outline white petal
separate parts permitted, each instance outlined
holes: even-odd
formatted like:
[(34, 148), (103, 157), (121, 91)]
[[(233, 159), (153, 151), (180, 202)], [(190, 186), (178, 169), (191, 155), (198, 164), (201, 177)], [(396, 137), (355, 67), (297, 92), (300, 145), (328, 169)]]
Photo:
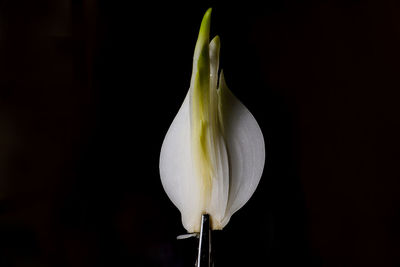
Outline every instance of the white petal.
[(217, 35), (210, 43), (209, 47), (210, 67), (210, 124), (213, 129), (212, 142), (212, 152), (211, 158), (215, 172), (213, 179), (213, 184), (212, 186), (210, 204), (206, 212), (211, 215), (212, 229), (222, 229), (222, 222), (224, 219), (229, 196), (229, 167), (227, 151), (224, 138), (223, 136), (218, 114), (218, 99), (217, 88), (219, 64), (220, 44), (220, 40)]
[(220, 96), (220, 118), (223, 125), (223, 130), (229, 158), (230, 176), (230, 187), (228, 204), (223, 227), (227, 224), (232, 214), (241, 208), (250, 198), (254, 192), (259, 182), (262, 175), (265, 159), (265, 148), (263, 136), (260, 128), (254, 117), (248, 110), (230, 91), (227, 87), (221, 71), (219, 92)]
[[(189, 232), (198, 232), (200, 222), (201, 211), (199, 205), (201, 201), (198, 188), (199, 188), (198, 181), (193, 173), (191, 146), (190, 117), (189, 108), (189, 95), (188, 93), (178, 113), (172, 123), (166, 135), (161, 149), (160, 160), (160, 173), (162, 184), (168, 196), (174, 204), (180, 211), (182, 215), (182, 222), (185, 229)], [(195, 214), (200, 214), (199, 217)]]

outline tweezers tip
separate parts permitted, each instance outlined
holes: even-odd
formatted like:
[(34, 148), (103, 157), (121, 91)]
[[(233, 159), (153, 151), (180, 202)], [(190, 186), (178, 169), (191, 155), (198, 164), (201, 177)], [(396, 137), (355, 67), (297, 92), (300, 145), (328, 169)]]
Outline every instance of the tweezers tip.
[(197, 258), (196, 267), (210, 267), (211, 265), (211, 235), (210, 218), (209, 214), (203, 214), (201, 218), (201, 227), (199, 237), (198, 257)]

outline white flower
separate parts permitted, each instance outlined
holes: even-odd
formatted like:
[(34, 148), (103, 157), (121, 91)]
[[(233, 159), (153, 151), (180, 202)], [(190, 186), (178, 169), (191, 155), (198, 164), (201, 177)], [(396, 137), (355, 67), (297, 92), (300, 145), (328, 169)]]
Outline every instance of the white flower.
[(209, 43), (211, 8), (204, 15), (194, 53), (192, 77), (189, 90), (179, 111), (168, 130), (161, 149), (160, 162), (160, 175), (163, 186), (168, 196), (181, 213), (183, 225), (188, 232), (200, 232), (201, 215), (207, 213), (211, 216), (212, 229), (222, 229), (228, 222), (232, 214), (241, 208), (249, 199), (256, 189), (262, 174), (265, 158), (265, 147), (262, 133), (255, 119), (245, 106), (232, 94), (226, 85), (222, 70), (218, 78), (220, 41), (218, 35)]

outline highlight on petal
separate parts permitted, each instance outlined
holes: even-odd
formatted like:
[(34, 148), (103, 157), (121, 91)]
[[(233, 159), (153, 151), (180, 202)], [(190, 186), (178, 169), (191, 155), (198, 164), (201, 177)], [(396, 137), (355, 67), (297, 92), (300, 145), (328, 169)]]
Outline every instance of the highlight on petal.
[(179, 111), (168, 130), (161, 149), (160, 160), (160, 175), (163, 186), (168, 196), (181, 213), (183, 226), (190, 233), (199, 232), (200, 228), (201, 215), (205, 213), (210, 215), (213, 229), (222, 229), (228, 222), (232, 214), (242, 207), (255, 191), (262, 174), (265, 158), (264, 140), (260, 129), (255, 119), (247, 109), (229, 90), (226, 84), (222, 73), (218, 76), (219, 64), (220, 40), (218, 35), (209, 43), (211, 8), (204, 15), (194, 53), (192, 77), (188, 93)]

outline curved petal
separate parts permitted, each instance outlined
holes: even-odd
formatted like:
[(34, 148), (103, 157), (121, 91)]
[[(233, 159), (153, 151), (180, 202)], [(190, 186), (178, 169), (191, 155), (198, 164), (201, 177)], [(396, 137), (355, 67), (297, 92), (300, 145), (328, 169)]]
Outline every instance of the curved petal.
[(183, 226), (189, 232), (194, 232), (198, 231), (200, 219), (196, 214), (201, 214), (202, 208), (200, 205), (201, 201), (201, 197), (198, 189), (199, 185), (198, 180), (193, 173), (191, 145), (190, 119), (189, 104), (189, 95), (188, 93), (178, 113), (172, 123), (167, 133), (162, 145), (159, 165), (162, 184), (168, 196), (181, 213)]
[(241, 208), (250, 198), (254, 192), (261, 178), (264, 166), (265, 158), (265, 148), (263, 136), (260, 128), (254, 117), (244, 105), (231, 93), (226, 84), (224, 78), (222, 70), (220, 76), (219, 97), (220, 117), (223, 127), (223, 131), (228, 152), (230, 172), (230, 184), (229, 197), (226, 214), (224, 219), (223, 226), (227, 224), (232, 214)]

